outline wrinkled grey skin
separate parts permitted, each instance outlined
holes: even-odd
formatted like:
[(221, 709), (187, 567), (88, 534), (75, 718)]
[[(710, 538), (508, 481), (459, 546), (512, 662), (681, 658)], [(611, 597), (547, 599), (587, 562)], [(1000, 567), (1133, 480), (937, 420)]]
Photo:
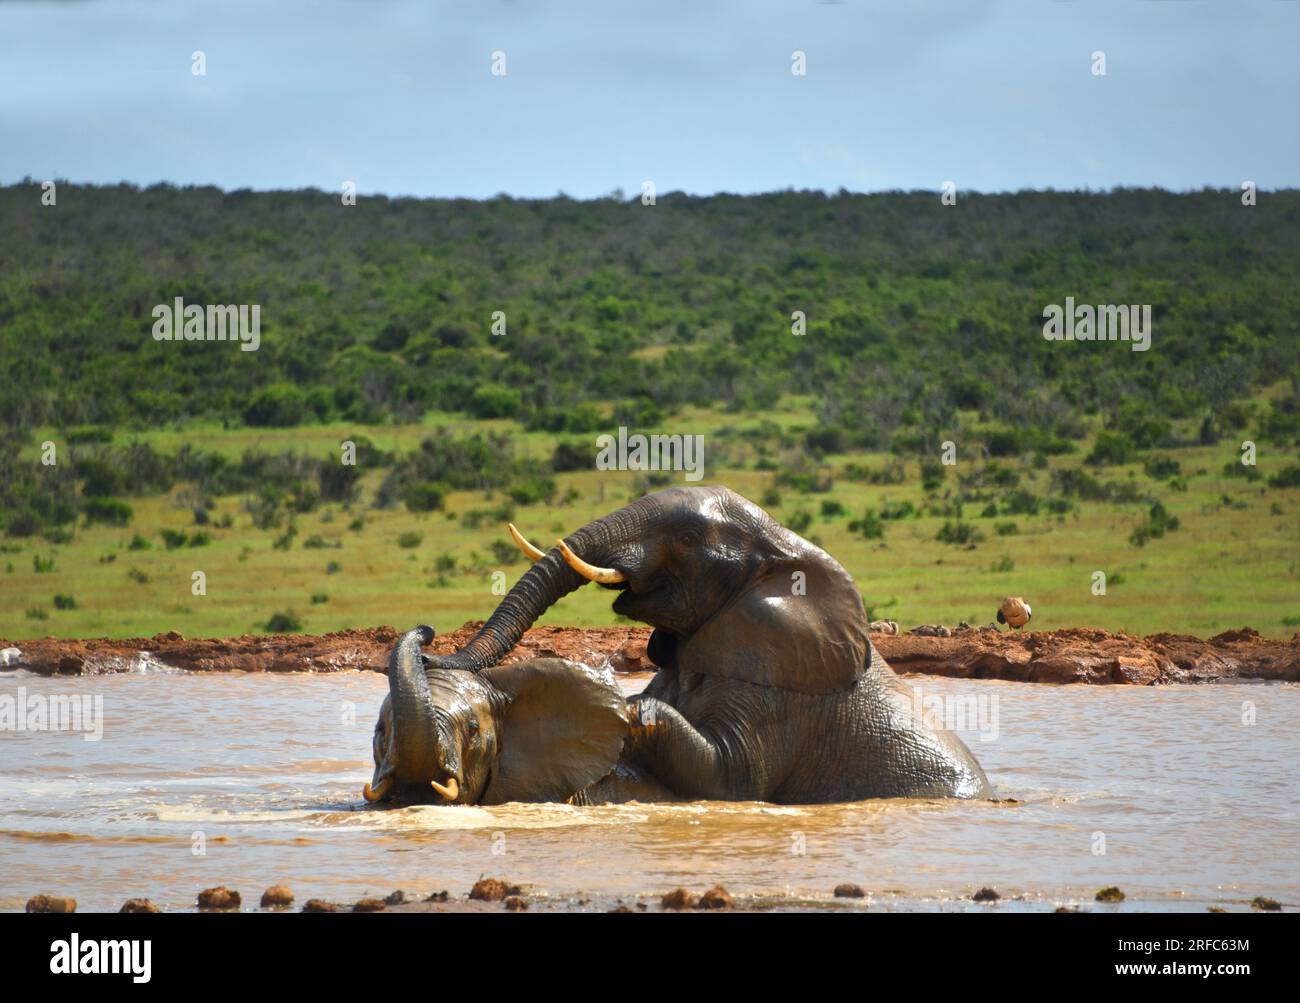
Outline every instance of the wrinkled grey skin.
[[(611, 674), (561, 659), (543, 658), (488, 668), (480, 672), (427, 668), (419, 648), (434, 638), (431, 627), (419, 627), (403, 636), (391, 654), (388, 673), (390, 693), (381, 708), (373, 739), (375, 771), (366, 797), (388, 804), (431, 803), (501, 803), (509, 801), (569, 801), (581, 804), (631, 800), (672, 800), (672, 794), (639, 767), (618, 761), (628, 733), (629, 710)], [(449, 790), (454, 779), (456, 796), (450, 799), (431, 785), (434, 780)]]
[[(967, 748), (954, 734), (933, 732), (914, 716), (912, 696), (870, 644), (862, 601), (850, 576), (831, 556), (777, 523), (759, 507), (724, 487), (676, 487), (642, 498), (573, 532), (564, 542), (584, 561), (624, 573), (613, 610), (654, 626), (648, 655), (660, 669), (643, 694), (628, 703), (630, 723), (621, 763), (643, 768), (680, 798), (816, 803), (883, 797), (989, 797), (989, 781)], [(455, 654), (427, 658), (431, 671), (483, 672), (498, 663), (542, 612), (586, 581), (553, 549), (525, 573), (474, 638)], [(420, 727), (422, 713), (405, 685), (393, 684), (392, 697), (399, 729)]]

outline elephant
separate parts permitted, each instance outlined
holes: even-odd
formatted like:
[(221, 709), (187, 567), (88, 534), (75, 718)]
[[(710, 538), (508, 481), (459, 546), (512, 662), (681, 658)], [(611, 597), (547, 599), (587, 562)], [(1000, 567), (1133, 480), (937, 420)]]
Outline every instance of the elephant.
[[(446, 802), (507, 797), (521, 787), (558, 798), (656, 800), (655, 788), (675, 799), (748, 800), (790, 804), (843, 802), (882, 797), (992, 797), (983, 769), (957, 735), (927, 728), (899, 679), (870, 642), (863, 600), (848, 572), (825, 551), (784, 527), (756, 504), (723, 486), (682, 486), (648, 494), (574, 532), (543, 553), (510, 525), (515, 541), (533, 562), (470, 641), (452, 654), (420, 656), (427, 675), (416, 669), (415, 647), (433, 637), (426, 629), (407, 634), (394, 653), (386, 735), (376, 734), (376, 784), (366, 794), (374, 800), (385, 779)], [(551, 673), (571, 680), (574, 664), (545, 660), (499, 665), (529, 626), (558, 600), (591, 580), (616, 592), (614, 612), (653, 626), (647, 654), (659, 670), (642, 693), (624, 702), (622, 732), (616, 700), (599, 724), (585, 716), (592, 695), (582, 686), (557, 686), (539, 705), (557, 716), (548, 723), (536, 719), (512, 758), (539, 757), (540, 783), (485, 781), (477, 772), (514, 741), (508, 712), (497, 729), (483, 727), (484, 714), (508, 695), (531, 706), (530, 689)], [(609, 772), (598, 775), (600, 755), (567, 769), (570, 744), (599, 741)], [(446, 709), (466, 703), (478, 708), (479, 731), (447, 724)], [(386, 773), (380, 746), (397, 751), (395, 772)], [(581, 740), (570, 732), (575, 725), (597, 731)]]
[(487, 668), (475, 673), (426, 667), (420, 648), (435, 637), (431, 627), (421, 626), (401, 636), (390, 657), (388, 672), (390, 692), (382, 705), (373, 738), (374, 777), (362, 790), (366, 801), (496, 804), (513, 801), (589, 804), (631, 800), (670, 801), (674, 795), (637, 766), (619, 761), (630, 723), (627, 704), (611, 673), (559, 658), (540, 658)]

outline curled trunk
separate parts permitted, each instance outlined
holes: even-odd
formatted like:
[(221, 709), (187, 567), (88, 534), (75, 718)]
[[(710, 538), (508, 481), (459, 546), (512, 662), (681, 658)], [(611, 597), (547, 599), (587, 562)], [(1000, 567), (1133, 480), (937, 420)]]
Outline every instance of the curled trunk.
[[(571, 569), (556, 548), (552, 548), (520, 578), (472, 640), (456, 653), (435, 659), (438, 666), (476, 671), (497, 664), (518, 642), (524, 632), (551, 606), (561, 598), (587, 583), (586, 579)], [(624, 508), (592, 522), (565, 538), (566, 544), (587, 561), (604, 564), (611, 563), (618, 548), (627, 543), (646, 520), (645, 506), (637, 501)]]

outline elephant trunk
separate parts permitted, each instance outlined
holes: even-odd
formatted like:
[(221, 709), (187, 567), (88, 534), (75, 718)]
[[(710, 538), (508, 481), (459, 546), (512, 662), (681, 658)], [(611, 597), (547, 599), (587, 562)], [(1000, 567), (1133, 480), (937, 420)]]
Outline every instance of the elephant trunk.
[[(461, 650), (435, 660), (442, 667), (476, 671), (497, 664), (518, 642), (527, 629), (558, 600), (589, 581), (570, 568), (557, 548), (552, 548), (525, 573), (505, 597), (479, 632)], [(615, 551), (634, 537), (644, 526), (649, 516), (645, 498), (590, 523), (565, 538), (565, 542), (575, 552), (592, 563), (609, 563)]]
[(388, 674), (392, 708), (393, 730), (389, 748), (393, 762), (386, 764), (388, 775), (403, 783), (428, 785), (431, 779), (443, 776), (438, 756), (437, 729), (433, 701), (420, 650), (433, 639), (434, 632), (429, 626), (419, 626), (401, 637), (390, 658)]

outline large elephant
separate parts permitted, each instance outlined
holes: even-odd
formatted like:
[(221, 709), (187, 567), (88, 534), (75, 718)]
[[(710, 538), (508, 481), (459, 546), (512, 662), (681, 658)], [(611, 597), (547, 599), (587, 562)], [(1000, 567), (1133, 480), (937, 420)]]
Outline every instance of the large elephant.
[[(390, 672), (392, 746), (407, 789), (433, 790), (442, 799), (465, 801), (466, 783), (490, 792), (466, 771), (466, 738), (440, 724), (440, 704), (457, 701), (484, 676), (493, 687), (503, 671), (544, 673), (541, 660), (501, 668), (498, 663), (537, 618), (563, 596), (591, 580), (618, 591), (614, 611), (654, 626), (648, 655), (660, 669), (642, 694), (626, 704), (625, 740), (617, 766), (637, 783), (658, 783), (679, 798), (815, 803), (893, 796), (989, 796), (991, 787), (978, 763), (956, 735), (929, 730), (914, 714), (914, 701), (870, 643), (862, 600), (849, 574), (828, 554), (779, 524), (756, 505), (724, 487), (677, 487), (646, 496), (576, 531), (544, 554), (511, 528), (512, 535), (534, 562), (471, 641), (452, 655), (426, 657), (428, 687), (418, 671)], [(545, 761), (555, 755), (539, 732), (526, 753)], [(558, 794), (566, 787), (591, 783), (576, 775), (548, 788)], [(377, 746), (377, 783), (384, 776)], [(438, 780), (439, 769), (456, 783)], [(602, 799), (600, 784), (588, 792)], [(448, 686), (448, 696), (429, 696)]]

